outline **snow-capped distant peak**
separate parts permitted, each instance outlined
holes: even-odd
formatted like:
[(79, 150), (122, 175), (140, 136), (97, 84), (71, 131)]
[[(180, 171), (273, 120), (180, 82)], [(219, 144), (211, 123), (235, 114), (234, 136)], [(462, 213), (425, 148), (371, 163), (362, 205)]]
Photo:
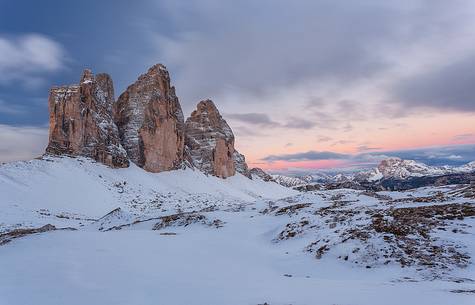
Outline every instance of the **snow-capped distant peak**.
[(312, 176), (298, 177), (293, 177), (282, 175), (275, 174), (270, 176), (279, 184), (288, 187), (293, 187), (307, 184), (312, 180)]
[(405, 160), (398, 158), (389, 158), (381, 161), (377, 168), (385, 178), (389, 177), (399, 179), (403, 179), (413, 176), (438, 175), (445, 173), (445, 170), (441, 168), (433, 167), (427, 165), (413, 160)]
[(459, 173), (467, 173), (475, 171), (475, 160), (469, 163), (459, 167), (443, 166), (432, 166), (413, 160), (406, 160), (394, 157), (383, 160), (380, 163), (377, 167), (369, 171), (363, 172), (358, 174), (359, 180), (374, 181), (380, 180), (384, 178), (405, 179), (412, 177), (435, 176)]

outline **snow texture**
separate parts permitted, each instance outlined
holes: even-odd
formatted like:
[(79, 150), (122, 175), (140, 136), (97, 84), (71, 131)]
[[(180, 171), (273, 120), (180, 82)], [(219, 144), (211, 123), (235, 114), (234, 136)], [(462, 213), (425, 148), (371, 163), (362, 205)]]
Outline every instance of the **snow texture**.
[[(258, 178), (250, 179), (240, 174), (224, 179), (206, 175), (196, 170), (189, 169), (150, 174), (132, 163), (129, 168), (113, 169), (86, 158), (45, 158), (40, 160), (2, 164), (0, 171), (0, 304), (16, 305), (93, 304), (220, 304), (321, 304), (388, 305), (413, 304), (422, 305), (473, 304), (475, 269), (471, 261), (464, 266), (457, 266), (444, 258), (452, 252), (436, 254), (434, 261), (440, 261), (448, 267), (418, 265), (415, 255), (397, 252), (404, 258), (416, 260), (402, 268), (397, 256), (384, 259), (381, 253), (390, 248), (401, 249), (393, 240), (391, 221), (401, 221), (407, 218), (397, 218), (402, 208), (441, 209), (466, 206), (465, 212), (452, 219), (450, 210), (430, 219), (422, 215), (419, 220), (437, 220), (437, 227), (430, 221), (423, 229), (411, 222), (403, 223), (411, 231), (400, 241), (416, 246), (415, 251), (429, 251), (432, 244), (447, 249), (454, 246), (456, 251), (473, 257), (475, 253), (474, 232), (475, 218), (469, 217), (475, 200), (470, 186), (430, 187), (404, 192), (383, 192), (375, 193), (344, 189), (301, 193)], [(382, 232), (376, 231), (380, 228), (379, 215), (388, 221)], [(22, 236), (5, 241), (6, 232)], [(23, 230), (29, 228), (44, 228), (40, 230)]]

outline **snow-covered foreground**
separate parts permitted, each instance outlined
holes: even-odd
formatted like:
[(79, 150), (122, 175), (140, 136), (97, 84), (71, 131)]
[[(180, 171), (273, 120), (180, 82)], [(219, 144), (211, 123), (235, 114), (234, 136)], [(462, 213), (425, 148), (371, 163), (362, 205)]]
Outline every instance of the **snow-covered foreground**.
[[(238, 176), (222, 180), (189, 170), (150, 174), (136, 168), (113, 170), (86, 160), (64, 158), (7, 164), (0, 167), (0, 233), (52, 224), (59, 228), (70, 227), (77, 230), (56, 230), (14, 238), (0, 246), (0, 304), (49, 304), (265, 304), (442, 304), (473, 304), (475, 269), (473, 264), (458, 268), (446, 257), (435, 258), (448, 266), (447, 270), (434, 270), (435, 277), (430, 279), (415, 266), (400, 267), (399, 256), (391, 257), (387, 264), (378, 257), (360, 254), (368, 246), (379, 250), (392, 245), (390, 241), (384, 242), (383, 236), (367, 227), (376, 216), (363, 217), (375, 209), (381, 214), (382, 205), (405, 208), (473, 203), (473, 199), (459, 196), (459, 188), (421, 189), (411, 193), (399, 193), (363, 194), (359, 191), (341, 190), (311, 193), (298, 193), (275, 184)], [(475, 218), (452, 219), (445, 211), (443, 222), (427, 223), (444, 229), (431, 231), (431, 242), (449, 247), (454, 243), (462, 246), (456, 249), (462, 253), (475, 254), (474, 232)], [(347, 241), (341, 240), (348, 231), (358, 232), (352, 229), (368, 230), (371, 238), (356, 237)], [(420, 239), (417, 232), (410, 232), (405, 238), (413, 242)], [(429, 198), (439, 193), (432, 204), (412, 198)], [(356, 247), (363, 250), (353, 252)]]
[(227, 179), (221, 179), (188, 169), (165, 172), (158, 174), (146, 172), (132, 163), (128, 169), (112, 169), (88, 159), (79, 158), (75, 159), (64, 157), (5, 164), (0, 166), (0, 206), (2, 213), (0, 220), (0, 232), (12, 226), (35, 227), (49, 223), (55, 225), (72, 226), (72, 221), (76, 225), (86, 224), (88, 219), (97, 219), (119, 207), (131, 214), (130, 217), (150, 217), (171, 214), (177, 211), (189, 211), (217, 205), (221, 207), (250, 203), (259, 198), (280, 198), (297, 193), (274, 183), (270, 184), (259, 180), (253, 181), (239, 174)]

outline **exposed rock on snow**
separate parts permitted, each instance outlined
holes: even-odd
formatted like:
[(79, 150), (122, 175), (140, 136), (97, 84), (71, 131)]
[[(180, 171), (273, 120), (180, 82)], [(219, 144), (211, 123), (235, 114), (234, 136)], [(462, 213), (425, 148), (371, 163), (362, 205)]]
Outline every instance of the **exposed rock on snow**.
[(214, 103), (210, 100), (205, 100), (198, 103), (197, 108), (186, 121), (186, 128), (185, 132), (186, 138), (185, 143), (189, 150), (190, 158), (195, 167), (208, 174), (223, 178), (233, 176), (237, 170), (242, 173), (248, 175), (247, 165), (245, 163), (244, 157), (234, 149), (234, 136), (232, 130), (220, 114)]
[(160, 221), (153, 226), (152, 230), (159, 230), (173, 226), (183, 226), (185, 227), (189, 225), (197, 223), (205, 225), (212, 227), (219, 228), (225, 224), (221, 220), (217, 219), (210, 221), (205, 215), (194, 212), (189, 213), (181, 213), (164, 216), (160, 217)]
[(263, 180), (264, 181), (275, 181), (272, 177), (271, 175), (270, 175), (260, 168), (252, 168), (250, 171), (251, 176), (253, 177), (257, 177)]
[(245, 160), (245, 156), (244, 155), (240, 153), (235, 149), (233, 154), (233, 158), (236, 172), (240, 173), (245, 176), (249, 178), (251, 178), (251, 174)]
[(306, 179), (302, 177), (292, 177), (281, 175), (273, 174), (275, 175), (271, 175), (274, 180), (275, 181), (280, 184), (287, 187), (293, 187), (305, 185), (309, 183), (311, 179)]
[(113, 120), (112, 109), (114, 101), (114, 91), (112, 81), (108, 74), (98, 74), (95, 78), (90, 70), (85, 70), (83, 74), (79, 85), (54, 87), (50, 90), (49, 101), (50, 122), (49, 131), (49, 142), (46, 150), (47, 154), (61, 155), (86, 156), (113, 167), (127, 167), (129, 163), (125, 151), (121, 145), (118, 130)]
[[(443, 276), (447, 271), (467, 267), (471, 262), (468, 245), (453, 240), (459, 234), (464, 235), (471, 226), (464, 223), (468, 218), (475, 218), (475, 202), (457, 202), (460, 195), (458, 192), (444, 190), (432, 191), (427, 195), (393, 199), (390, 195), (374, 194), (366, 192), (340, 191), (328, 198), (324, 193), (319, 193), (330, 205), (322, 207), (309, 203), (302, 203), (287, 205), (288, 200), (277, 201), (271, 210), (275, 211), (274, 215), (289, 215), (293, 221), (286, 224), (274, 241), (283, 241), (299, 237), (311, 241), (304, 249), (312, 253), (319, 259), (331, 255), (348, 262), (368, 268), (373, 268), (395, 263), (403, 267), (413, 266), (423, 277), (432, 278)], [(365, 200), (366, 195), (375, 200)]]
[(115, 117), (123, 145), (131, 161), (150, 172), (160, 172), (178, 168), (183, 163), (184, 141), (184, 120), (182, 110), (173, 86), (171, 86), (169, 74), (165, 66), (158, 64), (150, 68), (147, 73), (140, 76), (136, 82), (128, 87), (125, 92), (120, 95), (116, 105)]
[(21, 228), (10, 231), (9, 232), (0, 234), (0, 246), (6, 244), (10, 242), (14, 239), (22, 237), (33, 234), (42, 233), (50, 231), (59, 230), (77, 230), (74, 228), (63, 228), (59, 229), (55, 227), (56, 226), (49, 224), (44, 225), (38, 228)]

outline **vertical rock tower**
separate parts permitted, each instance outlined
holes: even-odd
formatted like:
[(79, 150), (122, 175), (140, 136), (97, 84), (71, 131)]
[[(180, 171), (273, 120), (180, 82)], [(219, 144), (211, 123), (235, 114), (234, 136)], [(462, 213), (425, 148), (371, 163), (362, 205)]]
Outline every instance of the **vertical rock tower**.
[(139, 166), (150, 172), (160, 172), (178, 168), (183, 161), (184, 143), (184, 120), (182, 110), (173, 86), (170, 85), (170, 78), (165, 66), (158, 64), (150, 68), (148, 72), (140, 76), (136, 82), (128, 87), (124, 93), (120, 95), (115, 107), (115, 120), (119, 130), (120, 138), (130, 160)]
[(165, 66), (158, 64), (153, 66), (125, 90), (115, 103), (112, 79), (106, 74), (99, 74), (95, 77), (90, 70), (85, 70), (78, 85), (55, 87), (51, 89), (49, 99), (50, 120), (49, 141), (46, 153), (57, 155), (85, 156), (112, 167), (127, 167), (130, 161), (150, 172), (160, 172), (176, 169), (185, 164), (199, 169), (207, 174), (223, 178), (233, 176), (237, 172), (251, 178), (250, 172), (245, 161), (245, 157), (234, 148), (234, 136), (232, 130), (220, 114), (214, 103), (210, 100), (201, 101), (188, 119), (185, 124), (181, 107), (174, 88), (170, 83), (170, 76)]
[(90, 70), (85, 70), (78, 85), (55, 87), (51, 89), (48, 101), (50, 117), (49, 136), (49, 142), (46, 152), (50, 154), (61, 155), (86, 156), (112, 167), (125, 167), (129, 165), (126, 152), (121, 145), (118, 130), (113, 120), (112, 109), (114, 101), (114, 92), (112, 80), (108, 74), (98, 74), (95, 78)]
[(214, 103), (210, 100), (205, 100), (198, 103), (197, 108), (186, 121), (186, 126), (185, 130), (186, 140), (185, 140), (193, 165), (205, 173), (219, 177), (224, 178), (234, 175), (236, 170), (233, 156), (235, 152), (234, 147), (234, 136), (232, 130), (226, 122), (221, 116)]

